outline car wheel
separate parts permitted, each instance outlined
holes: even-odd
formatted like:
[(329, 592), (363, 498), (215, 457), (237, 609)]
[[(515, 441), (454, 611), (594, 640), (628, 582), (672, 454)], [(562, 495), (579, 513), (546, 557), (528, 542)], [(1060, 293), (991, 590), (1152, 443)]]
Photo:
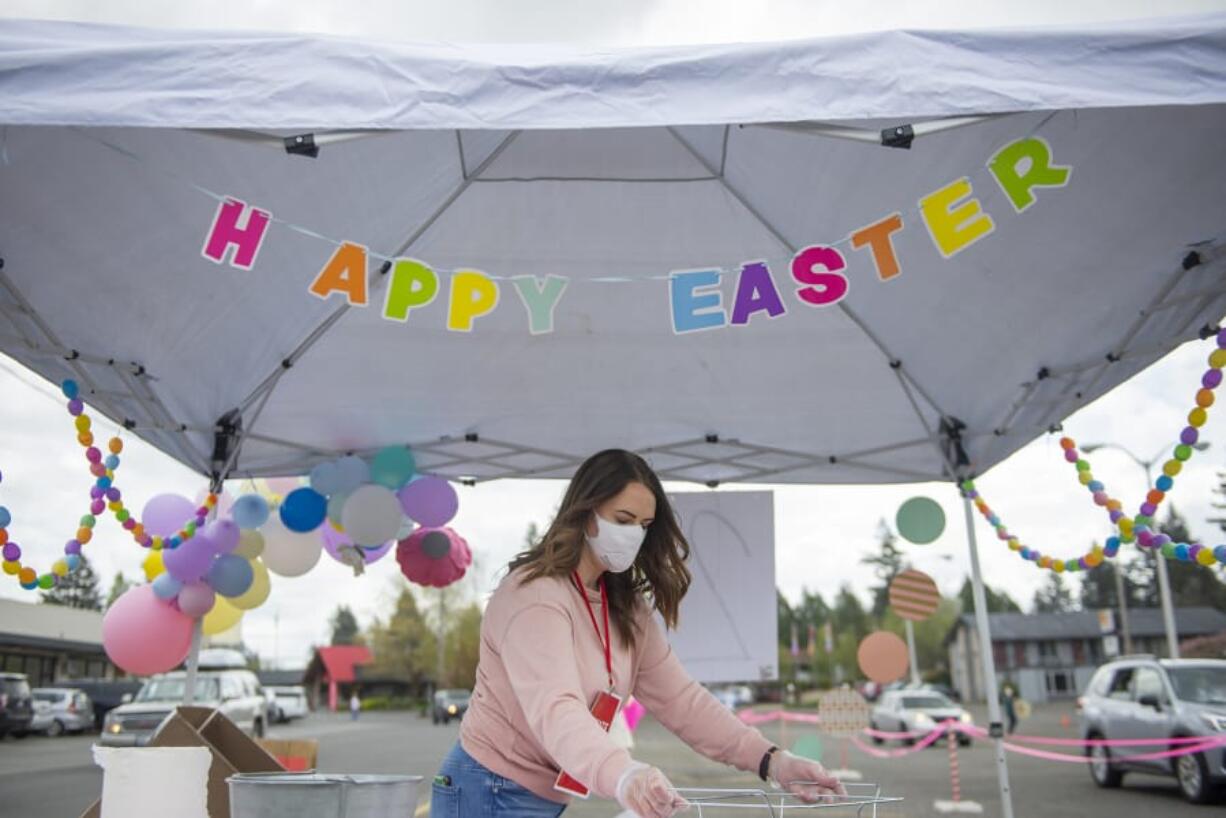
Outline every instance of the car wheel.
[[(1100, 788), (1117, 788), (1121, 785), (1123, 778), (1123, 773), (1112, 765), (1110, 751), (1107, 747), (1099, 745), (1093, 745), (1086, 748), (1086, 754), (1090, 759), (1089, 766), (1091, 777)], [(1102, 735), (1090, 734), (1089, 739), (1101, 739)]]
[(58, 720), (54, 720), (47, 728), (46, 733), (48, 736), (55, 737), (62, 735), (65, 731), (63, 723)]
[(959, 746), (964, 747), (968, 747), (972, 746), (973, 740), (969, 737), (964, 735), (959, 737), (958, 742)]
[(256, 738), (263, 738), (265, 734), (265, 729), (263, 720), (257, 719), (254, 723), (253, 731)]
[(1175, 764), (1176, 775), (1181, 792), (1186, 800), (1191, 803), (1200, 804), (1208, 803), (1215, 794), (1210, 783), (1207, 765), (1201, 753), (1193, 753), (1177, 757)]
[(28, 734), (28, 731), (23, 730), (19, 730), (12, 733), (14, 738), (21, 739), (25, 738)]
[[(873, 744), (877, 745), (881, 745), (884, 743), (884, 739), (874, 734), (871, 738)], [(879, 730), (875, 722), (870, 722), (870, 729), (874, 731)]]

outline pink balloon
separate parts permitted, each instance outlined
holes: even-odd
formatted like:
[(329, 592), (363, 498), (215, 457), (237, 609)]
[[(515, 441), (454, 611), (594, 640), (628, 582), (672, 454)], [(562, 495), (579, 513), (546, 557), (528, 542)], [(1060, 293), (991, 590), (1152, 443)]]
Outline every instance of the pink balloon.
[(635, 731), (640, 721), (646, 713), (646, 709), (636, 698), (631, 697), (627, 703), (623, 708), (623, 713), (627, 726), (631, 732)]
[(184, 661), (190, 649), (193, 626), (193, 619), (166, 602), (159, 600), (153, 592), (151, 585), (139, 585), (125, 592), (106, 612), (102, 625), (104, 650), (113, 663), (130, 674), (143, 676), (170, 671)]
[[(324, 549), (331, 557), (339, 562), (344, 562), (341, 557), (340, 548), (354, 545), (352, 539), (335, 528), (330, 520), (325, 520), (319, 530)], [(368, 565), (378, 560), (390, 552), (396, 541), (392, 540), (376, 548), (360, 548), (364, 555), (364, 562)]]
[(175, 494), (161, 494), (150, 499), (145, 505), (141, 514), (141, 520), (147, 532), (155, 536), (170, 537), (195, 518), (197, 506), (186, 498)]
[[(463, 577), (472, 561), (471, 552), (466, 541), (450, 528), (419, 528), (408, 537), (400, 541), (397, 548), (397, 559), (403, 573), (410, 581), (433, 587), (446, 587)], [(439, 544), (443, 546), (442, 553), (438, 549)]]
[(177, 597), (179, 608), (182, 613), (193, 618), (199, 618), (210, 612), (215, 603), (215, 591), (205, 582), (193, 582), (183, 587)]

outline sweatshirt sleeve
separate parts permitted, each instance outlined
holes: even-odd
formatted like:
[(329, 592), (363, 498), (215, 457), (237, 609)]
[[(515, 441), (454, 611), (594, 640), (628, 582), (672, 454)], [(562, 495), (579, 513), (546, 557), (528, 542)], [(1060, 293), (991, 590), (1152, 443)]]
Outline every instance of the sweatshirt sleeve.
[(759, 731), (747, 725), (687, 673), (668, 643), (661, 626), (652, 616), (644, 616), (642, 658), (634, 686), (634, 694), (653, 716), (697, 752), (708, 758), (756, 774), (762, 757), (772, 745)]
[(601, 797), (614, 799), (617, 780), (631, 762), (628, 752), (616, 745), (591, 714), (591, 702), (584, 701), (577, 663), (565, 653), (573, 641), (570, 617), (558, 606), (545, 602), (530, 605), (515, 614), (507, 625), (501, 657), (513, 691), (535, 738), (561, 768)]

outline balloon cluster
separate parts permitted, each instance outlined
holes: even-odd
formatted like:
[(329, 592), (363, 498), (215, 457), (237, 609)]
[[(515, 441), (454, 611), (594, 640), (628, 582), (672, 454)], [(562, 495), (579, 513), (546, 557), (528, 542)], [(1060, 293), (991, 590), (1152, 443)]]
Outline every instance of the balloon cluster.
[(1064, 560), (1051, 557), (1025, 546), (1010, 534), (997, 515), (993, 513), (969, 479), (961, 484), (962, 493), (974, 502), (981, 514), (997, 531), (998, 537), (1025, 560), (1035, 563), (1040, 568), (1057, 572), (1089, 570), (1116, 556), (1121, 543), (1136, 543), (1139, 547), (1158, 551), (1164, 558), (1209, 566), (1226, 563), (1226, 544), (1213, 547), (1198, 543), (1175, 543), (1168, 535), (1153, 530), (1154, 519), (1162, 502), (1172, 489), (1185, 463), (1193, 456), (1201, 431), (1208, 418), (1208, 410), (1215, 402), (1215, 390), (1223, 381), (1222, 369), (1226, 367), (1226, 328), (1216, 335), (1216, 347), (1208, 358), (1208, 366), (1195, 397), (1195, 406), (1190, 412), (1171, 456), (1163, 465), (1162, 474), (1148, 492), (1136, 515), (1130, 517), (1125, 514), (1119, 501), (1108, 494), (1103, 483), (1095, 478), (1087, 461), (1072, 438), (1064, 437), (1060, 442), (1066, 461), (1075, 467), (1079, 481), (1091, 494), (1094, 503), (1105, 509), (1116, 531), (1101, 547), (1095, 544), (1091, 550), (1079, 558)]

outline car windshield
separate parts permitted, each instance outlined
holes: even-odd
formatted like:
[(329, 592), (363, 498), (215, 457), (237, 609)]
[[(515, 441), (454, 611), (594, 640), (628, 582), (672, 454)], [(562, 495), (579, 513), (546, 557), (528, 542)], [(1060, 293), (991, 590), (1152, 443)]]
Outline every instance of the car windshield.
[(0, 691), (6, 695), (15, 698), (24, 698), (30, 696), (30, 689), (27, 681), (23, 679), (4, 679), (0, 681)]
[(923, 709), (946, 708), (954, 706), (949, 700), (941, 696), (935, 695), (927, 695), (925, 696), (907, 696), (903, 698), (902, 705), (903, 709)]
[(296, 699), (304, 695), (300, 692), (296, 691), (275, 691), (275, 696), (278, 698), (289, 698)]
[(457, 702), (467, 701), (472, 694), (466, 690), (445, 690), (440, 692), (440, 696), (448, 701)]
[(1168, 672), (1177, 697), (1181, 700), (1193, 703), (1206, 704), (1226, 704), (1226, 666), (1203, 665), (1169, 668)]
[[(136, 702), (178, 702), (184, 699), (186, 678), (173, 678), (154, 679), (145, 683), (135, 698)], [(217, 678), (202, 677), (197, 679), (196, 688), (196, 699), (203, 701), (219, 701)]]
[(50, 692), (35, 692), (32, 697), (37, 701), (54, 703), (59, 701), (62, 697), (62, 693)]

